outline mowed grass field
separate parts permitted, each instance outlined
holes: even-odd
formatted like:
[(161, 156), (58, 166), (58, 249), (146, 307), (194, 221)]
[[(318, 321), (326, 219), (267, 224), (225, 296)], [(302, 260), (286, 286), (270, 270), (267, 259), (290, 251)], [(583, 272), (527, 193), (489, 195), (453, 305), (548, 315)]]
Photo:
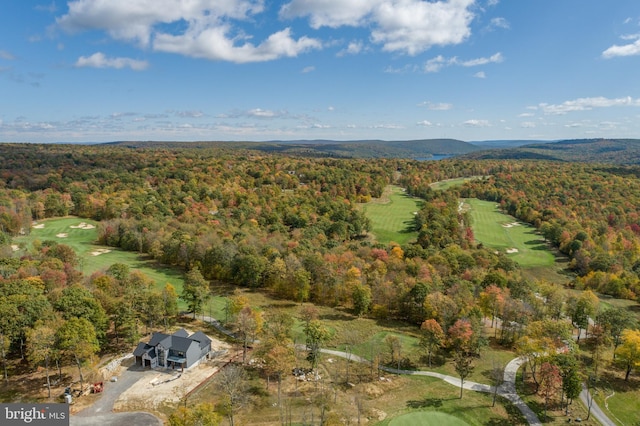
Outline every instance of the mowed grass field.
[(513, 217), (502, 213), (495, 202), (484, 201), (476, 199), (462, 199), (463, 208), (467, 208), (471, 217), (473, 230), (476, 240), (487, 246), (506, 253), (523, 268), (550, 267), (554, 265), (555, 259), (541, 235), (538, 234), (535, 228), (525, 223), (519, 222)]
[[(20, 250), (30, 250), (36, 240), (41, 242), (49, 240), (68, 245), (74, 249), (79, 259), (78, 269), (88, 276), (97, 271), (104, 270), (116, 263), (120, 263), (128, 265), (132, 271), (137, 270), (143, 273), (155, 282), (156, 288), (163, 288), (168, 282), (174, 286), (178, 294), (181, 294), (183, 286), (183, 274), (174, 268), (164, 267), (136, 253), (123, 251), (110, 247), (102, 246), (95, 244), (97, 237), (97, 222), (85, 219), (68, 217), (62, 218), (50, 219), (38, 222), (31, 230), (30, 235), (14, 239), (15, 243), (19, 245)], [(187, 308), (183, 301), (179, 300), (180, 309)]]
[(394, 242), (402, 245), (417, 238), (417, 232), (413, 230), (414, 220), (414, 215), (422, 206), (422, 200), (407, 195), (402, 188), (395, 186), (388, 186), (385, 190), (383, 197), (362, 205), (363, 210), (371, 222), (373, 234), (379, 242), (386, 244)]
[(431, 411), (419, 412), (409, 413), (393, 419), (389, 422), (389, 426), (413, 426), (418, 425), (449, 426), (466, 426), (469, 424), (464, 421), (446, 413)]
[(460, 186), (466, 182), (471, 180), (482, 179), (484, 176), (474, 176), (470, 177), (463, 177), (451, 179), (435, 182), (430, 185), (432, 189), (437, 190), (446, 190), (453, 187)]

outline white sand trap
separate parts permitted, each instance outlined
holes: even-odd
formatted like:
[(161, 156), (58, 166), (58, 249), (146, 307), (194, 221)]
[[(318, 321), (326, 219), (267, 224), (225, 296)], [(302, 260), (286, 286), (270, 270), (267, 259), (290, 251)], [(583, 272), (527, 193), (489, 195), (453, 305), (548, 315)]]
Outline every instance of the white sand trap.
[(521, 224), (518, 222), (511, 222), (513, 223), (503, 224), (502, 227), (506, 228), (510, 228), (515, 226), (519, 226)]
[(85, 223), (86, 222), (81, 222), (80, 224), (76, 225), (71, 225), (70, 228), (77, 229), (94, 229), (95, 227), (94, 225)]
[(34, 227), (32, 228), (39, 229), (43, 229), (45, 226), (45, 224), (36, 224), (32, 226)]
[(14, 251), (18, 251), (19, 250), (19, 246), (17, 245), (11, 245), (11, 249)]
[(511, 248), (506, 250), (506, 253), (510, 254), (519, 252), (520, 251), (516, 248)]
[(56, 234), (56, 237), (60, 238), (64, 238), (68, 237), (68, 234), (66, 233), (58, 233), (60, 234)]
[(97, 256), (111, 252), (111, 250), (109, 249), (98, 249), (96, 250), (91, 252), (91, 255), (96, 256)]

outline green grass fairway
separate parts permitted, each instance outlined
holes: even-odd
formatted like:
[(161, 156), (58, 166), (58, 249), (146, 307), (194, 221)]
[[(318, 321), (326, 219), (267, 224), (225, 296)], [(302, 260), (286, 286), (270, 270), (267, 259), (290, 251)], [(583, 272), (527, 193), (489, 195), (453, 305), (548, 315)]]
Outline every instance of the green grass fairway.
[[(85, 219), (75, 218), (60, 218), (46, 220), (39, 222), (36, 227), (32, 227), (30, 235), (14, 239), (15, 243), (28, 249), (35, 240), (43, 241), (51, 240), (68, 245), (74, 249), (79, 259), (79, 264), (77, 268), (87, 276), (97, 271), (106, 269), (113, 264), (120, 263), (128, 265), (132, 271), (137, 270), (143, 273), (155, 282), (157, 288), (161, 288), (170, 282), (180, 295), (183, 287), (183, 274), (175, 268), (161, 267), (154, 262), (132, 252), (128, 252), (113, 248), (94, 244), (97, 238), (97, 222)], [(187, 305), (179, 298), (179, 309), (185, 309)], [(89, 226), (79, 227), (82, 223)]]
[(532, 226), (518, 221), (514, 218), (501, 212), (495, 202), (483, 201), (476, 199), (464, 199), (464, 208), (469, 208), (475, 239), (487, 246), (506, 253), (523, 268), (541, 267), (553, 266), (555, 260), (553, 255), (542, 238)]
[(462, 420), (445, 413), (430, 411), (425, 412), (415, 412), (403, 415), (393, 419), (389, 422), (389, 426), (409, 426), (422, 425), (427, 426), (431, 425), (436, 426), (468, 426), (468, 424)]
[(453, 187), (460, 186), (466, 182), (471, 180), (482, 179), (484, 176), (474, 176), (470, 177), (464, 177), (451, 179), (435, 182), (430, 185), (432, 189), (437, 190), (446, 190)]
[(420, 199), (408, 196), (400, 187), (394, 186), (390, 186), (385, 189), (385, 194), (382, 198), (375, 200), (363, 205), (364, 212), (371, 222), (372, 228), (372, 232), (378, 241), (384, 244), (395, 242), (402, 245), (417, 238), (417, 232), (413, 231), (414, 219), (414, 213), (420, 210), (422, 202)]

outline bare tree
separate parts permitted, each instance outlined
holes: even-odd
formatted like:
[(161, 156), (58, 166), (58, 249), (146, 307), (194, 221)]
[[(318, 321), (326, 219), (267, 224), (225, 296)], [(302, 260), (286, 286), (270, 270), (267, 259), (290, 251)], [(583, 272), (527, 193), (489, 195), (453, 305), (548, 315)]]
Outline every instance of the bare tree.
[(492, 407), (494, 407), (496, 402), (497, 395), (499, 386), (503, 383), (504, 379), (504, 375), (505, 365), (501, 363), (494, 359), (492, 362), (492, 368), (490, 372), (491, 381), (494, 387), (493, 392)]
[(230, 425), (234, 426), (234, 416), (238, 410), (247, 402), (247, 378), (245, 370), (242, 367), (234, 365), (229, 365), (221, 370), (216, 378), (216, 387), (225, 396), (225, 413), (229, 419)]

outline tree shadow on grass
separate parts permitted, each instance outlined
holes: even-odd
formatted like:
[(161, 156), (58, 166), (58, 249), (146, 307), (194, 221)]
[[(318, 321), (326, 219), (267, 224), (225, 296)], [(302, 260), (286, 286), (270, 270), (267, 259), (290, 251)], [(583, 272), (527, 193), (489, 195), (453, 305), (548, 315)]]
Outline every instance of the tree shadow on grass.
[(425, 398), (421, 400), (411, 400), (407, 401), (407, 407), (416, 409), (425, 408), (440, 408), (443, 404), (442, 399), (436, 398)]

